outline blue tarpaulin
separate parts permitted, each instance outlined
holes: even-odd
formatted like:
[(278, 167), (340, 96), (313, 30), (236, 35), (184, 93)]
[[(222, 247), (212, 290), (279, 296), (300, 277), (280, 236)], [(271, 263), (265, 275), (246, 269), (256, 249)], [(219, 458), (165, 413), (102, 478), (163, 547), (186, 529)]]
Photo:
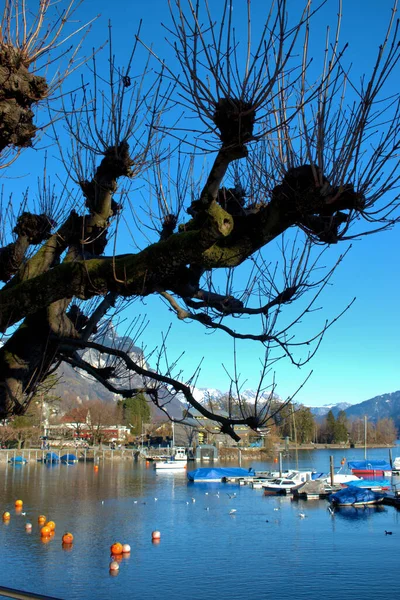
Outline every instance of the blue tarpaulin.
[(359, 461), (348, 461), (348, 468), (352, 470), (357, 470), (384, 471), (392, 469), (391, 465), (385, 460), (361, 460)]
[(374, 492), (369, 489), (364, 489), (349, 485), (349, 486), (329, 496), (329, 500), (332, 504), (341, 505), (350, 505), (374, 503), (378, 503), (383, 499), (385, 495), (377, 492)]
[(239, 478), (243, 477), (254, 476), (255, 474), (252, 469), (232, 468), (201, 468), (188, 472), (187, 475), (189, 481), (205, 481), (203, 482), (212, 481), (221, 481), (228, 478)]
[(78, 462), (78, 459), (76, 455), (72, 454), (66, 454), (61, 457), (61, 462), (64, 463), (73, 463)]
[(47, 452), (44, 459), (44, 462), (53, 463), (59, 462), (60, 459), (58, 454), (51, 452)]
[(28, 462), (27, 459), (26, 459), (21, 456), (17, 456), (12, 458), (9, 460), (9, 463), (16, 464), (25, 464)]

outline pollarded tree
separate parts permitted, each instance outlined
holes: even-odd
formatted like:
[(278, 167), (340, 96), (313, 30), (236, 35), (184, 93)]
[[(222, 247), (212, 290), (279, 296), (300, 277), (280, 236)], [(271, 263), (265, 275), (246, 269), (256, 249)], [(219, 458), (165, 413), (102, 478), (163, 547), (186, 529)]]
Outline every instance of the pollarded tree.
[[(49, 106), (52, 138), (57, 141), (67, 180), (58, 191), (44, 179), (36, 210), (28, 195), (20, 210), (10, 201), (8, 215), (2, 215), (4, 229), (0, 263), (0, 329), (6, 334), (0, 353), (0, 418), (24, 412), (38, 384), (62, 361), (83, 370), (110, 390), (126, 398), (142, 392), (167, 412), (171, 394), (180, 393), (204, 415), (220, 423), (221, 430), (237, 438), (232, 426), (238, 422), (257, 429), (271, 417), (276, 382), (271, 377), (269, 401), (265, 401), (266, 379), (274, 362), (285, 356), (299, 367), (314, 355), (330, 322), (309, 338), (295, 337), (296, 329), (316, 307), (317, 299), (330, 280), (334, 266), (321, 274), (316, 250), (396, 223), (400, 130), (400, 96), (385, 90), (398, 71), (400, 51), (396, 1), (370, 73), (356, 83), (345, 65), (346, 53), (339, 43), (340, 16), (333, 36), (324, 36), (319, 74), (309, 56), (308, 44), (314, 13), (310, 0), (270, 2), (258, 39), (251, 39), (251, 2), (246, 2), (247, 40), (239, 42), (231, 0), (222, 1), (220, 14), (204, 0), (177, 0), (171, 4), (171, 23), (166, 27), (173, 56), (164, 63), (150, 47), (147, 62), (138, 64), (146, 44), (138, 35), (126, 66), (119, 68), (109, 40), (108, 77), (99, 66), (101, 54), (95, 53), (90, 67), (95, 81), (68, 99), (65, 93)], [(152, 358), (153, 371), (122, 348), (102, 344), (102, 321), (116, 316), (127, 301), (154, 295), (169, 305), (179, 319), (193, 321), (239, 340), (252, 340), (266, 348), (259, 389), (253, 405), (242, 402), (239, 372), (232, 374), (233, 392), (240, 404), (240, 416), (215, 415), (192, 397), (194, 375), (184, 382), (175, 362), (165, 359), (166, 342)], [(37, 128), (32, 121), (36, 103), (50, 97), (52, 86), (37, 69), (60, 61), (72, 32), (64, 33), (74, 1), (70, 1), (52, 25), (45, 25), (50, 0), (41, 0), (38, 15), (31, 15), (24, 2), (6, 0), (0, 39), (0, 145), (6, 166), (23, 148), (34, 142)], [(136, 193), (128, 188), (131, 181), (149, 182), (148, 203), (139, 210)], [(135, 250), (118, 254), (122, 218), (126, 219)], [(282, 261), (273, 265), (267, 256), (271, 241), (281, 240)], [(86, 361), (81, 349), (90, 349), (99, 361)], [(64, 74), (73, 68), (76, 55), (74, 51)], [(139, 333), (145, 324), (138, 315), (135, 325)], [(239, 289), (235, 289), (235, 272), (240, 272)], [(205, 154), (212, 162), (210, 169), (204, 165)], [(248, 322), (259, 318), (259, 330)], [(305, 357), (296, 352), (305, 345)]]

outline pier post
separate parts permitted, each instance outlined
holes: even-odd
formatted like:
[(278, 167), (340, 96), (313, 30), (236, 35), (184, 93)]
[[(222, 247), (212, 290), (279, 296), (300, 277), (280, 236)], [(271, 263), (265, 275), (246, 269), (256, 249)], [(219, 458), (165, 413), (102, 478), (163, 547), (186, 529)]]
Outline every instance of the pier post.
[(334, 481), (334, 462), (333, 455), (331, 455), (330, 458), (330, 474), (331, 484), (333, 487)]
[(279, 477), (282, 477), (282, 452), (279, 452)]

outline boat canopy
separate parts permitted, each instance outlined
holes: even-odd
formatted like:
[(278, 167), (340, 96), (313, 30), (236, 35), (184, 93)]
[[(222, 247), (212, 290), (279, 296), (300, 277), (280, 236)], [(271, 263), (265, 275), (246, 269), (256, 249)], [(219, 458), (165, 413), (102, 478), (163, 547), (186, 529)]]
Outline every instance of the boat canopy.
[(383, 470), (391, 470), (392, 468), (390, 464), (385, 460), (362, 460), (358, 461), (348, 461), (348, 468), (352, 470), (376, 470), (374, 471)]
[(187, 475), (189, 481), (221, 481), (228, 478), (236, 478), (251, 477), (255, 475), (255, 472), (251, 469), (236, 468), (232, 467), (233, 468), (199, 468), (188, 472)]

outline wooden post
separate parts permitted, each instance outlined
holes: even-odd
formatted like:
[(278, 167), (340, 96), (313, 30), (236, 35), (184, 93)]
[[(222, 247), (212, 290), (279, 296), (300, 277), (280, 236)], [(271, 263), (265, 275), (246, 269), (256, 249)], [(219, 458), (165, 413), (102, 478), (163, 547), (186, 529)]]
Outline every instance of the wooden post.
[(392, 450), (390, 447), (389, 452), (389, 460), (391, 468), (393, 469), (393, 463), (392, 454)]
[(279, 476), (282, 477), (282, 452), (279, 452)]
[(330, 458), (330, 474), (331, 484), (333, 487), (334, 483), (334, 462), (333, 455), (331, 455)]
[(241, 460), (241, 449), (242, 448), (238, 447), (238, 453), (239, 465), (240, 467), (242, 463)]
[(364, 458), (366, 461), (367, 457), (367, 417), (365, 414), (364, 419)]

